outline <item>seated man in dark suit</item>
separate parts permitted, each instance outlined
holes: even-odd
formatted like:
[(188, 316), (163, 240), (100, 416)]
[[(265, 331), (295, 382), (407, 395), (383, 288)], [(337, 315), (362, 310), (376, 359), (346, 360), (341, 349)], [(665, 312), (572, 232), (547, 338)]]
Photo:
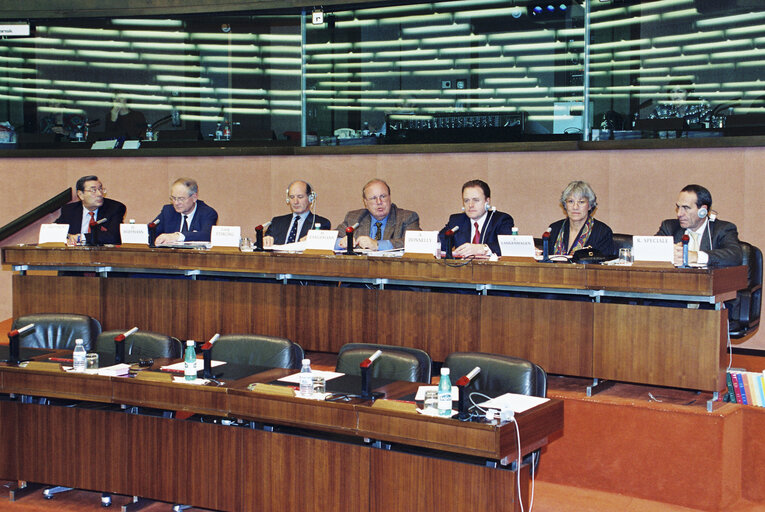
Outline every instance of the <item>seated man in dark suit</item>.
[(298, 241), (306, 237), (310, 229), (314, 229), (318, 223), (319, 229), (326, 230), (331, 229), (330, 221), (323, 217), (316, 215), (314, 211), (317, 194), (312, 188), (310, 184), (304, 181), (294, 181), (286, 190), (286, 202), (293, 213), (274, 217), (265, 234), (263, 241), (264, 247), (269, 247), (275, 244), (281, 245)]
[[(69, 243), (75, 245), (79, 236), (91, 233), (92, 229), (97, 229), (96, 239), (98, 244), (121, 244), (120, 225), (123, 221), (126, 210), (125, 205), (120, 202), (105, 198), (106, 191), (96, 175), (82, 176), (76, 183), (76, 191), (79, 201), (67, 204), (61, 208), (60, 216), (54, 223), (69, 225), (68, 238)], [(91, 226), (91, 220), (95, 222), (104, 221), (95, 226)]]
[(362, 198), (366, 208), (347, 212), (343, 222), (337, 227), (339, 239), (337, 245), (341, 248), (345, 248), (347, 240), (345, 233), (346, 228), (355, 224), (359, 224), (354, 233), (354, 245), (363, 249), (384, 250), (403, 248), (405, 233), (408, 229), (420, 230), (418, 213), (402, 209), (392, 203), (390, 189), (385, 181), (378, 179), (373, 179), (362, 188)]
[(212, 226), (217, 223), (218, 215), (214, 209), (198, 199), (198, 184), (193, 178), (178, 178), (171, 187), (170, 199), (172, 204), (164, 205), (158, 217), (156, 245), (187, 241), (210, 241)]
[(690, 238), (688, 245), (688, 263), (693, 265), (697, 263), (720, 267), (742, 265), (742, 253), (739, 243), (737, 229), (733, 223), (716, 220), (714, 214), (710, 215), (712, 202), (711, 194), (706, 188), (692, 183), (681, 190), (676, 203), (676, 219), (668, 219), (663, 221), (657, 234), (661, 236), (673, 236), (675, 242), (674, 265), (682, 265), (682, 236), (687, 233)]
[(487, 257), (493, 254), (500, 254), (498, 235), (511, 235), (514, 223), (513, 219), (509, 214), (498, 211), (490, 205), (491, 199), (491, 193), (489, 185), (483, 181), (477, 179), (466, 182), (462, 188), (463, 213), (451, 215), (447, 223), (439, 233), (439, 238), (442, 249), (446, 251), (448, 241), (445, 233), (455, 227), (459, 228), (454, 234), (454, 247), (453, 256), (458, 257)]

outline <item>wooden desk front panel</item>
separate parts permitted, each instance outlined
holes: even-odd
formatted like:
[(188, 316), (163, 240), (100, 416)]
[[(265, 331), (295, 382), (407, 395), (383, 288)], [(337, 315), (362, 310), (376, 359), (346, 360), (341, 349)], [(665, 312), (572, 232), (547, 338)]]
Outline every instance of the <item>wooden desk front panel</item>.
[(111, 402), (112, 388), (111, 378), (107, 377), (83, 374), (73, 374), (62, 371), (57, 363), (49, 363), (52, 371), (34, 371), (21, 368), (7, 367), (0, 369), (2, 376), (2, 386), (3, 392), (45, 397), (107, 403)]
[[(403, 453), (379, 451), (373, 451), (371, 463), (371, 501), (370, 512), (410, 511), (431, 511), (436, 512), (449, 511), (460, 512), (465, 510), (488, 511), (520, 511), (521, 500), (517, 499), (515, 472)], [(522, 490), (524, 494), (524, 510), (528, 510), (528, 468), (524, 467), (520, 472)]]
[(102, 300), (103, 292), (101, 288), (103, 279), (95, 277), (47, 276), (37, 275), (13, 275), (12, 279), (13, 293), (13, 317), (17, 318), (22, 315), (33, 313), (58, 313), (62, 312), (88, 315), (103, 321), (102, 314), (103, 305)]
[(141, 406), (176, 411), (182, 411), (200, 414), (219, 415), (225, 416), (227, 411), (227, 394), (225, 388), (187, 384), (144, 381), (134, 379), (114, 378), (113, 383), (113, 399), (115, 403)]
[(724, 390), (724, 368), (725, 346), (721, 341), (727, 327), (727, 311), (706, 310), (613, 304), (595, 304), (595, 325), (593, 341), (594, 373), (597, 377), (622, 381), (713, 391)]
[(18, 403), (5, 400), (0, 400), (0, 428), (0, 479), (9, 480), (15, 480), (17, 473), (17, 450), (19, 445), (18, 440), (19, 429), (18, 428)]

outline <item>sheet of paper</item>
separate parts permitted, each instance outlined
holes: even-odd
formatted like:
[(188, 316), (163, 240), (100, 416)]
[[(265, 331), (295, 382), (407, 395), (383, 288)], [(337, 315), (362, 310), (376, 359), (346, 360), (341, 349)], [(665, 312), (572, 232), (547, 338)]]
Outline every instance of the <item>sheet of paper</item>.
[(172, 242), (161, 244), (161, 247), (176, 248), (199, 249), (208, 249), (212, 247), (211, 242), (197, 241), (186, 241), (182, 242)]
[(121, 240), (123, 244), (144, 244), (148, 245), (149, 236), (148, 233), (148, 224), (120, 224), (120, 228)]
[[(184, 372), (185, 362), (181, 362), (172, 364), (160, 367), (160, 370), (164, 371), (182, 373)], [(196, 361), (196, 367), (197, 371), (201, 371), (204, 367), (204, 363), (203, 359), (198, 358)], [(211, 360), (211, 367), (219, 366), (225, 364), (225, 361)]]
[[(425, 397), (425, 392), (430, 390), (437, 391), (439, 386), (420, 386), (417, 391), (415, 398), (415, 400), (423, 401)], [(452, 392), (451, 390), (452, 397), (452, 401), (457, 401), (459, 397), (459, 391), (457, 386), (452, 386)]]
[(39, 233), (38, 244), (49, 243), (67, 243), (67, 236), (69, 227), (68, 224), (57, 224), (41, 224)]
[(174, 376), (172, 380), (173, 383), (179, 383), (195, 385), (205, 385), (211, 382), (207, 379), (199, 378), (192, 380), (185, 380), (185, 376)]
[(405, 240), (404, 253), (419, 254), (437, 255), (440, 250), (440, 244), (438, 238), (438, 231), (419, 231), (407, 230), (405, 233)]
[(499, 235), (497, 236), (500, 247), (501, 256), (524, 257), (535, 258), (535, 248), (533, 236), (527, 235)]
[(674, 244), (672, 236), (633, 236), (633, 255), (635, 261), (660, 261), (673, 262), (674, 258)]
[(337, 239), (337, 231), (333, 230), (309, 230), (307, 236), (305, 243), (305, 249), (328, 251), (334, 251), (335, 243)]
[[(340, 373), (332, 371), (312, 370), (312, 374), (318, 376), (324, 376), (325, 382), (344, 375), (344, 373)], [(299, 384), (300, 372), (278, 379), (278, 381), (290, 383)]]
[(212, 226), (211, 237), (211, 245), (214, 247), (239, 247), (241, 236), (241, 226), (217, 226)]
[(270, 249), (277, 252), (303, 252), (306, 248), (306, 242), (294, 242), (289, 244), (273, 245)]
[(479, 404), (478, 405), (483, 408), (490, 408), (497, 409), (508, 408), (514, 412), (517, 413), (523, 412), (536, 406), (549, 401), (549, 398), (530, 396), (510, 393), (506, 393), (490, 400)]

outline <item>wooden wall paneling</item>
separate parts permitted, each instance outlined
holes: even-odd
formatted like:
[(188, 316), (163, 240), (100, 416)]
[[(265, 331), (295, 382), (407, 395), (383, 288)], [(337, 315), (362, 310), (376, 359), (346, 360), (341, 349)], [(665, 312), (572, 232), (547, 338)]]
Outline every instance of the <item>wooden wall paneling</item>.
[(299, 343), (304, 349), (337, 352), (344, 344), (352, 342), (361, 342), (378, 343), (379, 336), (373, 327), (377, 324), (378, 312), (378, 290), (332, 285), (327, 286), (301, 285), (292, 284), (283, 287), (284, 300), (281, 315), (286, 331), (286, 337)]
[[(480, 350), (480, 342), (478, 335), (480, 329), (481, 315), (480, 305), (481, 297), (474, 293), (446, 293), (432, 292), (426, 294), (427, 308), (426, 315), (420, 322), (420, 333), (427, 342), (427, 351), (434, 361), (443, 361), (450, 353), (458, 351), (471, 351)], [(380, 321), (385, 321), (381, 316)]]
[(101, 321), (102, 303), (101, 299), (102, 287), (106, 280), (94, 277), (51, 276), (35, 275), (14, 275), (12, 280), (13, 292), (13, 318), (32, 313), (73, 313), (89, 315)]
[[(370, 447), (272, 432), (249, 430), (244, 432), (243, 458), (244, 462), (243, 481), (243, 506), (241, 510), (263, 512), (281, 512), (289, 510), (320, 510), (328, 512), (365, 512), (369, 510), (370, 458), (373, 451)], [(388, 510), (405, 510), (409, 508)]]
[(128, 419), (128, 439), (141, 439), (145, 443), (130, 450), (130, 462), (126, 469), (130, 479), (131, 493), (144, 497), (184, 504), (192, 503), (196, 506), (221, 510), (242, 510), (242, 489), (244, 481), (239, 470), (242, 466), (242, 430), (192, 421), (174, 420), (142, 415), (127, 415)]
[[(434, 341), (438, 344), (442, 343), (445, 335), (449, 333), (440, 320), (434, 325), (428, 321), (432, 307), (431, 295), (438, 294), (396, 290), (381, 290), (376, 293), (378, 304), (376, 328), (377, 343), (411, 347), (430, 352)], [(446, 312), (442, 311), (438, 319), (447, 319)], [(443, 303), (435, 298), (436, 302)]]
[(497, 296), (481, 297), (480, 351), (521, 357), (542, 366), (548, 373), (583, 376), (592, 376), (592, 360), (593, 306), (591, 302)]
[(106, 412), (101, 410), (44, 405), (27, 405), (19, 407), (19, 446), (23, 447), (18, 461), (19, 467), (18, 478), (27, 481), (74, 487), (83, 489), (119, 492), (128, 490), (126, 476), (122, 469), (126, 463), (129, 444), (124, 442), (124, 422), (127, 415), (121, 412)]
[[(282, 332), (278, 321), (281, 302), (278, 284), (247, 281), (238, 282), (210, 281), (197, 281), (191, 285), (191, 302), (202, 301), (202, 295), (206, 296), (205, 302), (207, 306), (200, 320), (201, 324), (199, 337), (200, 341), (208, 339), (215, 333), (228, 334), (242, 334), (247, 333), (280, 336)], [(190, 306), (191, 312), (198, 306)], [(209, 302), (211, 297), (214, 302)]]
[(17, 480), (17, 449), (20, 445), (18, 441), (18, 434), (20, 431), (18, 423), (18, 419), (19, 403), (5, 400), (0, 400), (0, 415), (3, 419), (0, 423), (0, 478), (7, 480)]
[[(516, 472), (404, 453), (375, 450), (372, 454), (371, 465), (371, 501), (370, 512), (388, 512), (394, 510), (409, 510), (443, 512), (451, 511), (458, 512), (465, 510), (466, 503), (471, 510), (520, 511), (520, 501), (516, 497)], [(521, 470), (521, 489), (527, 492), (529, 473), (527, 467)], [(524, 496), (524, 510), (528, 510), (527, 496)]]
[(726, 324), (727, 311), (722, 311), (619, 304), (595, 304), (595, 327), (593, 335), (593, 377), (640, 383), (678, 387), (709, 391), (718, 391), (724, 388), (723, 357), (724, 353), (723, 328)]
[(142, 330), (157, 332), (177, 337), (182, 340), (188, 338), (188, 328), (190, 321), (187, 311), (189, 279), (174, 279), (154, 278), (150, 277), (121, 278), (111, 277), (104, 280), (102, 326), (105, 330), (118, 329), (128, 329), (136, 325)]

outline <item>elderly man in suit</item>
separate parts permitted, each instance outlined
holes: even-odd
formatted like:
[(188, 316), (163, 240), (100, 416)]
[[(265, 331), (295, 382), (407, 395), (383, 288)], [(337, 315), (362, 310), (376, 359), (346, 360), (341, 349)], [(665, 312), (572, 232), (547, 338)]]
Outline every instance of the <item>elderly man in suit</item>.
[(739, 243), (736, 225), (727, 221), (715, 220), (715, 215), (710, 215), (712, 204), (711, 193), (703, 186), (691, 184), (681, 190), (676, 203), (676, 219), (668, 219), (663, 221), (657, 234), (661, 236), (673, 236), (675, 242), (674, 261), (675, 265), (682, 265), (682, 237), (686, 234), (690, 235), (688, 259), (689, 264), (706, 264), (720, 267), (741, 265), (743, 256)]
[(187, 241), (210, 241), (212, 226), (217, 223), (218, 215), (216, 211), (198, 198), (198, 184), (193, 178), (178, 178), (171, 186), (170, 198), (171, 204), (165, 205), (158, 216), (156, 245)]
[(314, 228), (318, 224), (320, 229), (329, 230), (331, 225), (329, 220), (315, 214), (315, 204), (317, 195), (309, 183), (302, 181), (296, 181), (287, 186), (285, 199), (292, 213), (272, 218), (271, 222), (265, 234), (263, 241), (265, 247), (270, 247), (276, 244), (283, 244), (297, 242), (307, 236), (309, 230)]
[(120, 225), (123, 221), (126, 210), (124, 203), (105, 198), (106, 191), (98, 177), (94, 175), (88, 175), (78, 179), (76, 183), (76, 191), (79, 201), (67, 204), (61, 208), (60, 216), (54, 223), (69, 225), (68, 242), (75, 245), (80, 235), (87, 235), (94, 229), (98, 230), (95, 240), (100, 244), (121, 244), (120, 231)]
[(341, 249), (346, 247), (345, 229), (358, 223), (354, 233), (354, 246), (364, 249), (379, 250), (399, 249), (404, 246), (405, 233), (408, 229), (420, 230), (418, 213), (399, 208), (392, 202), (390, 188), (385, 181), (378, 179), (373, 179), (362, 188), (362, 197), (365, 208), (351, 211), (347, 213), (343, 222), (337, 227), (339, 239), (337, 244)]

